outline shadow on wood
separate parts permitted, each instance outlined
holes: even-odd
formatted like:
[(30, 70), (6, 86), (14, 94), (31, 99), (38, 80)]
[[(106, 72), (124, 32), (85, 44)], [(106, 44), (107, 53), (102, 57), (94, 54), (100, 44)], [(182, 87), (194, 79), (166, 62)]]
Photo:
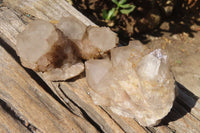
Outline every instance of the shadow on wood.
[[(188, 90), (182, 85), (180, 83), (176, 82), (176, 87), (178, 95), (175, 100), (173, 106), (171, 110), (166, 117), (164, 117), (158, 126), (167, 125), (171, 122), (175, 121), (183, 117), (188, 113), (190, 113), (192, 109), (195, 105), (198, 99), (193, 93)], [(183, 91), (188, 95), (190, 96), (188, 100), (191, 101), (189, 106), (183, 102), (180, 98), (180, 95), (182, 95), (182, 91)]]

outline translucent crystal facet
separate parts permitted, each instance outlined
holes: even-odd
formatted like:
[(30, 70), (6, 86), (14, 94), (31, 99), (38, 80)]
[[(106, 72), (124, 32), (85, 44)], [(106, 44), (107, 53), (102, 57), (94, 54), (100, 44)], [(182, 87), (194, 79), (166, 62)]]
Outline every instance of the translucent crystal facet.
[[(75, 54), (75, 50), (73, 47), (73, 42), (68, 39), (64, 37), (63, 33), (59, 30), (55, 28), (55, 26), (48, 22), (41, 20), (36, 20), (28, 25), (24, 31), (18, 35), (17, 40), (17, 52), (20, 57), (21, 61), (24, 66), (32, 69), (36, 71), (40, 71), (45, 73), (50, 80), (64, 80), (75, 76), (79, 74), (84, 70), (84, 66), (82, 62), (81, 63)], [(57, 75), (54, 72), (57, 71), (60, 73), (56, 73), (60, 76), (60, 78), (56, 78), (56, 76), (52, 76), (51, 74)], [(74, 72), (74, 67), (78, 69)], [(79, 66), (77, 67), (73, 66), (75, 65)], [(73, 71), (69, 71), (72, 69), (73, 68)]]
[(168, 114), (173, 104), (175, 96), (175, 91), (174, 80), (168, 68), (167, 57), (165, 53), (159, 49), (152, 51), (144, 46), (138, 42), (131, 42), (128, 46), (115, 48), (111, 50), (111, 60), (108, 59), (90, 60), (86, 62), (86, 75), (87, 81), (92, 90), (91, 94), (92, 98), (96, 104), (100, 105), (109, 106), (112, 111), (120, 115), (135, 118), (137, 119), (139, 123), (145, 126), (150, 126), (158, 124), (161, 119)]

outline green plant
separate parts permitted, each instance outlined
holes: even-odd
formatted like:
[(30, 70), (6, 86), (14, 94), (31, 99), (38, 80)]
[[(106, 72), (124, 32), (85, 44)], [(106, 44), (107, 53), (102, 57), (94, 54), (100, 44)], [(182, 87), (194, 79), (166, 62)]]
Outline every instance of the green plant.
[(130, 4), (126, 4), (127, 0), (119, 0), (121, 1), (115, 0), (113, 0), (111, 1), (117, 5), (117, 7), (111, 9), (107, 12), (104, 8), (103, 13), (103, 18), (106, 20), (111, 20), (115, 17), (116, 17), (119, 11), (123, 14), (126, 14), (127, 15), (132, 12), (135, 8), (135, 6)]

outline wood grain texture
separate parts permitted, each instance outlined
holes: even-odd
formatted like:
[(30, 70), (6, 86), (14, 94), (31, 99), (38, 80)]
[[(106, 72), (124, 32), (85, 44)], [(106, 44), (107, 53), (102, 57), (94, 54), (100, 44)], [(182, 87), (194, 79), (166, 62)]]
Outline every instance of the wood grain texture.
[(96, 132), (96, 129), (88, 122), (86, 120), (76, 116), (71, 113), (62, 106), (54, 99), (47, 93), (45, 91), (42, 87), (37, 84), (17, 62), (7, 53), (3, 47), (0, 47), (0, 100), (5, 102), (6, 104), (11, 110), (23, 123), (26, 126), (32, 125), (34, 131), (45, 132), (49, 132), (49, 131), (57, 133), (66, 131), (73, 132)]
[[(84, 77), (76, 80), (72, 80), (67, 82), (49, 82), (41, 73), (37, 73), (51, 89), (69, 109), (73, 114), (66, 109), (63, 109), (63, 107), (53, 99), (46, 94), (41, 86), (34, 87), (36, 83), (31, 78), (19, 64), (13, 63), (8, 64), (8, 62), (13, 62), (13, 60), (1, 57), (0, 59), (6, 63), (0, 63), (0, 65), (7, 64), (9, 67), (4, 68), (4, 70), (0, 73), (6, 77), (4, 80), (0, 77), (0, 85), (3, 85), (8, 88), (17, 88), (17, 90), (12, 89), (12, 91), (8, 89), (0, 89), (0, 98), (8, 104), (25, 122), (29, 123), (41, 131), (47, 132), (46, 128), (53, 128), (55, 131), (68, 128), (71, 123), (72, 125), (68, 130), (77, 129), (76, 131), (82, 130), (86, 132), (97, 132), (91, 125), (91, 124), (84, 120), (84, 113), (99, 127), (101, 131), (110, 133), (113, 132), (152, 132), (161, 133), (177, 131), (178, 132), (186, 132), (190, 130), (195, 132), (200, 130), (199, 122), (200, 108), (199, 99), (191, 99), (191, 97), (184, 92), (180, 93), (179, 101), (175, 102), (175, 106), (167, 119), (169, 119), (169, 124), (150, 128), (146, 128), (139, 125), (134, 119), (121, 117), (111, 112), (108, 108), (96, 106), (92, 101), (89, 94), (90, 90)], [(74, 15), (86, 24), (89, 25), (93, 23), (83, 16), (63, 0), (58, 1), (56, 0), (46, 0), (42, 1), (36, 0), (18, 0), (14, 1), (10, 0), (5, 0), (6, 5), (14, 9), (9, 9), (5, 7), (0, 9), (0, 36), (15, 50), (16, 38), (17, 34), (23, 30), (26, 22), (33, 21), (25, 16), (27, 13), (41, 19), (52, 20), (58, 20), (63, 14), (66, 15), (70, 13)], [(47, 127), (41, 127), (41, 121), (38, 122), (36, 118), (43, 118), (44, 120), (52, 118), (46, 126)], [(2, 49), (3, 53), (2, 56), (7, 56), (10, 58), (8, 53)], [(36, 112), (40, 112), (40, 116), (34, 116)], [(174, 120), (172, 116), (181, 116)], [(63, 124), (57, 125), (61, 120)], [(24, 106), (27, 104), (29, 105), (28, 107)], [(30, 109), (34, 110), (38, 111), (30, 111)], [(56, 121), (52, 121), (55, 117)], [(8, 82), (12, 84), (7, 85)], [(24, 99), (24, 105), (22, 104)], [(185, 109), (187, 105), (188, 109)], [(189, 112), (190, 108), (192, 112)], [(33, 118), (29, 117), (33, 115)], [(89, 125), (90, 129), (87, 129)], [(6, 70), (8, 68), (11, 70)], [(3, 68), (1, 65), (0, 68)], [(37, 100), (33, 100), (37, 98)]]
[(0, 34), (3, 39), (7, 40), (10, 45), (15, 49), (16, 39), (17, 35), (24, 30), (25, 26), (25, 25), (19, 17), (15, 14), (13, 10), (10, 10), (6, 7), (1, 7), (0, 18)]
[[(118, 122), (115, 119), (117, 118), (113, 117), (112, 118), (111, 112), (108, 112), (108, 114), (103, 110), (94, 104), (89, 94), (91, 89), (86, 82), (86, 79), (84, 78), (80, 79), (79, 79), (73, 82), (67, 82), (69, 83), (63, 82), (61, 82), (59, 86), (66, 95), (83, 109), (90, 115), (92, 119), (96, 121), (105, 128), (107, 128), (107, 122), (110, 126), (109, 127), (116, 132), (119, 131), (120, 131), (118, 127), (117, 125), (116, 127), (116, 123), (126, 132), (139, 132), (141, 133), (146, 132), (135, 120), (130, 118), (126, 118), (119, 116), (122, 121), (120, 122), (124, 122), (123, 124)], [(109, 118), (111, 117), (112, 119)]]
[(114, 113), (107, 107), (101, 107), (105, 110), (103, 111), (106, 111), (115, 122), (119, 124), (118, 125), (127, 133), (130, 133), (135, 132), (135, 133), (139, 132), (141, 133), (150, 132), (147, 130), (145, 130), (145, 128), (140, 126), (134, 119), (120, 116)]
[(9, 133), (7, 132), (12, 133), (31, 133), (19, 120), (18, 121), (16, 117), (14, 118), (10, 115), (12, 114), (10, 114), (6, 111), (8, 110), (5, 103), (2, 102), (4, 101), (0, 101), (1, 106), (0, 107), (0, 133)]
[(67, 16), (72, 15), (76, 17), (88, 26), (89, 25), (95, 25), (95, 24), (85, 17), (73, 7), (64, 0), (14, 0), (16, 1), (10, 0), (4, 0), (5, 5), (12, 8), (16, 10), (19, 10), (25, 13), (25, 14), (29, 14), (36, 17), (40, 19), (49, 20), (61, 20), (59, 19), (63, 16)]
[(169, 124), (169, 127), (173, 129), (178, 133), (199, 133), (200, 131), (200, 121), (194, 117), (181, 106), (177, 103), (175, 101), (174, 105), (175, 103), (175, 108), (172, 112), (174, 117), (181, 116), (181, 118), (173, 120), (173, 117), (171, 118), (172, 120)]
[(160, 127), (156, 127), (155, 130), (156, 133), (173, 133), (173, 131), (167, 127), (165, 126), (158, 126)]
[[(98, 106), (96, 106), (92, 100), (89, 95), (89, 88), (86, 83), (85, 78), (81, 79), (80, 79), (75, 82), (67, 83), (66, 82), (60, 83), (60, 86), (59, 86), (66, 95), (85, 111), (88, 115), (102, 127), (103, 131), (110, 132), (112, 131), (117, 132), (122, 132), (122, 131), (112, 118), (103, 110)], [(139, 125), (134, 125), (134, 128), (132, 128), (132, 132), (145, 132), (143, 128)], [(125, 131), (126, 131), (123, 127), (122, 129)], [(133, 122), (135, 122), (134, 121), (132, 118)], [(122, 127), (121, 124), (120, 126)], [(135, 123), (131, 123), (133, 124)]]

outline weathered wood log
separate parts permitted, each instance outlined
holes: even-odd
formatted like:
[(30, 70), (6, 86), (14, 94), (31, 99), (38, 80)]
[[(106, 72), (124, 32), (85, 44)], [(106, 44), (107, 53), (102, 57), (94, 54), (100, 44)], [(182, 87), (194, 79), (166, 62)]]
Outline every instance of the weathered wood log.
[[(4, 106), (5, 106), (11, 110), (18, 119), (22, 122), (25, 127), (29, 128), (32, 132), (36, 131), (37, 132), (46, 132), (50, 131), (55, 132), (63, 132), (67, 131), (72, 132), (96, 132), (96, 129), (84, 119), (81, 118), (74, 115), (67, 110), (54, 99), (49, 95), (45, 91), (42, 87), (37, 84), (27, 73), (5, 50), (1, 45), (0, 50), (0, 90), (0, 101), (1, 101), (5, 102), (5, 104), (0, 106)], [(10, 121), (4, 120), (8, 122)]]
[[(69, 127), (75, 126), (74, 130), (78, 132), (80, 128), (81, 129), (86, 132), (95, 132), (95, 130), (88, 122), (83, 119), (85, 115), (94, 122), (98, 129), (104, 132), (164, 132), (173, 132), (175, 129), (177, 132), (188, 131), (193, 128), (193, 132), (198, 132), (200, 127), (195, 127), (199, 125), (199, 114), (198, 110), (200, 109), (199, 104), (199, 100), (193, 100), (194, 107), (190, 105), (190, 100), (186, 101), (191, 97), (187, 95), (185, 96), (180, 93), (179, 99), (185, 103), (192, 110), (191, 114), (184, 109), (183, 106), (176, 102), (175, 107), (172, 111), (179, 112), (174, 115), (180, 115), (179, 119), (174, 121), (170, 122), (169, 127), (165, 126), (159, 126), (154, 128), (150, 128), (142, 127), (133, 119), (127, 118), (122, 117), (112, 113), (108, 108), (96, 106), (92, 101), (88, 93), (90, 89), (87, 84), (84, 78), (72, 81), (64, 82), (51, 82), (45, 79), (45, 77), (40, 73), (38, 73), (44, 81), (51, 89), (60, 99), (76, 116), (70, 113), (49, 96), (46, 96), (44, 90), (39, 86), (30, 88), (26, 95), (18, 87), (19, 91), (17, 94), (22, 93), (28, 100), (29, 98), (39, 94), (35, 92), (43, 92), (39, 103), (40, 105), (34, 104), (35, 107), (42, 105), (54, 106), (54, 108), (44, 108), (44, 110), (53, 116), (52, 112), (56, 112), (57, 108), (62, 108), (62, 111), (67, 112), (62, 118), (70, 117), (69, 121), (73, 125)], [(74, 15), (86, 24), (89, 25), (94, 23), (91, 22), (79, 13), (73, 8), (62, 0), (58, 1), (54, 0), (34, 1), (30, 0), (17, 0), (13, 2), (12, 0), (5, 0), (8, 6), (14, 9), (1, 8), (0, 15), (0, 37), (4, 39), (14, 50), (16, 43), (15, 37), (16, 39), (17, 34), (23, 30), (25, 26), (25, 22), (33, 21), (29, 18), (24, 15), (29, 14), (41, 19), (52, 20), (58, 20), (62, 16), (61, 14), (67, 15), (69, 12)], [(32, 85), (34, 81), (30, 79), (26, 80), (28, 78), (32, 78), (25, 72), (20, 74), (19, 79), (15, 83), (27, 82)], [(45, 129), (35, 121), (31, 124), (38, 129), (43, 130), (51, 128), (51, 120), (49, 126), (46, 125)], [(8, 98), (5, 100), (3, 92), (1, 95), (8, 104), (13, 108), (17, 102), (11, 103), (14, 101), (6, 101), (10, 99)], [(13, 73), (18, 70), (23, 71), (23, 69), (18, 65), (17, 69), (12, 68), (12, 65), (8, 68), (13, 69)], [(68, 126), (64, 127), (60, 124), (56, 129), (64, 130)], [(22, 118), (29, 122), (34, 120), (27, 115), (27, 120), (23, 116)], [(48, 97), (52, 102), (48, 102), (43, 96)], [(81, 124), (80, 124), (82, 120), (86, 124), (84, 128)], [(187, 129), (186, 129), (180, 125), (187, 125)], [(57, 114), (56, 117), (60, 118), (62, 115)], [(4, 51), (3, 55), (10, 56)], [(6, 89), (4, 89), (4, 94), (8, 93)], [(87, 130), (88, 126), (87, 125), (90, 125), (90, 130)], [(0, 82), (5, 84), (5, 80)], [(73, 121), (76, 117), (77, 121)], [(35, 112), (31, 115), (36, 115)], [(77, 130), (77, 125), (80, 126)], [(16, 12), (17, 9), (20, 12)], [(57, 120), (55, 123), (59, 123)], [(17, 74), (12, 74), (13, 76)], [(25, 108), (23, 106), (22, 110)], [(45, 115), (44, 118), (47, 119)], [(37, 88), (39, 87), (39, 91)], [(41, 118), (43, 118), (41, 114)], [(68, 119), (64, 120), (67, 121)], [(187, 123), (190, 122), (191, 124)]]

